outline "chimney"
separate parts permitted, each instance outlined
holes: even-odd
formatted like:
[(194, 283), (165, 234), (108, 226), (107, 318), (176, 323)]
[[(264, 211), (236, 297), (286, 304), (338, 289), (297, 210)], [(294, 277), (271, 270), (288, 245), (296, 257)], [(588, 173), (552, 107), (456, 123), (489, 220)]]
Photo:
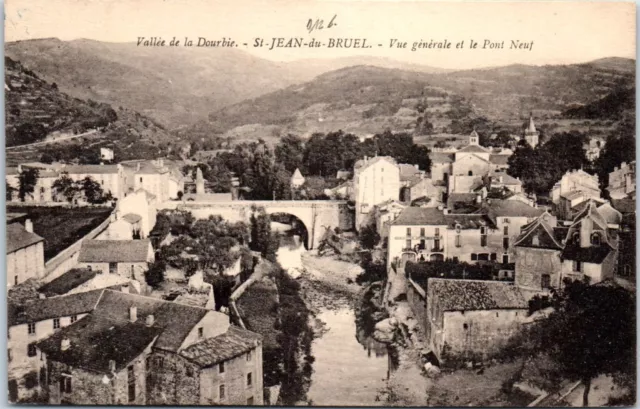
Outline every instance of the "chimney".
[(131, 322), (136, 322), (137, 320), (137, 307), (135, 306), (130, 306), (129, 309), (129, 318)]
[(482, 196), (481, 194), (477, 194), (476, 197), (476, 203), (478, 203), (478, 204), (482, 202)]
[(31, 220), (30, 219), (26, 219), (25, 221), (25, 225), (24, 226), (26, 231), (33, 233), (33, 224)]
[(46, 295), (43, 293), (39, 293), (38, 295), (39, 299), (46, 299)]
[(115, 360), (109, 360), (109, 369), (111, 373), (115, 373), (116, 371), (116, 364)]
[(450, 214), (450, 209), (446, 208), (444, 210), (444, 214), (446, 215)]
[(154, 316), (151, 314), (146, 317), (146, 325), (149, 327), (153, 326), (154, 322)]
[(141, 162), (138, 162), (136, 168), (137, 171), (140, 171), (141, 164), (139, 163)]
[(61, 342), (61, 351), (65, 351), (69, 349), (71, 345), (70, 342), (69, 338), (65, 337), (64, 337)]
[(441, 205), (440, 205), (436, 208), (440, 211), (443, 211), (444, 207)]

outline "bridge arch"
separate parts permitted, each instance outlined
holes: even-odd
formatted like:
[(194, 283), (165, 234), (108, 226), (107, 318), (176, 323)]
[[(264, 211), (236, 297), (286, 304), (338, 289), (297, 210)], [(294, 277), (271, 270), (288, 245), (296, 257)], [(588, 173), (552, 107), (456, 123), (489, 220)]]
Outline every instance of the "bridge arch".
[(307, 251), (310, 245), (310, 237), (309, 229), (303, 220), (297, 216), (289, 212), (271, 212), (267, 211), (268, 216), (269, 215), (272, 222), (277, 222), (286, 224), (290, 224), (292, 227), (293, 233), (299, 235), (300, 239), (304, 246)]

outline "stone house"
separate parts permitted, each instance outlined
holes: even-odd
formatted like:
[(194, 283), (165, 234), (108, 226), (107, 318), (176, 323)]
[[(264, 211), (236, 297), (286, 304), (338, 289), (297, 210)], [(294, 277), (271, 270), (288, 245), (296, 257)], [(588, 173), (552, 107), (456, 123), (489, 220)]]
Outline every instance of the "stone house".
[(560, 204), (561, 198), (563, 196), (569, 200), (572, 200), (570, 194), (573, 192), (581, 192), (585, 198), (600, 198), (601, 194), (599, 186), (598, 177), (594, 175), (591, 175), (582, 170), (567, 171), (561, 179), (553, 187), (550, 193), (551, 198), (554, 205)]
[(125, 187), (125, 176), (123, 167), (119, 164), (109, 165), (100, 164), (102, 165), (62, 165), (59, 169), (60, 172), (67, 172), (70, 178), (75, 181), (79, 181), (89, 177), (98, 183), (105, 193), (109, 192), (117, 199), (123, 198), (126, 192)]
[(7, 225), (6, 230), (7, 249), (6, 247), (7, 288), (10, 288), (23, 282), (30, 278), (34, 278), (38, 279), (44, 277), (45, 273), (44, 252), (44, 239), (33, 232), (33, 223), (27, 218), (24, 225), (17, 223), (11, 223)]
[(290, 182), (291, 188), (298, 188), (302, 186), (305, 182), (305, 179), (298, 168), (296, 168), (291, 178)]
[(390, 200), (399, 200), (400, 188), (400, 170), (394, 158), (381, 156), (372, 158), (365, 158), (356, 162), (354, 166), (354, 175), (353, 182), (356, 209), (355, 211), (356, 231), (365, 225), (374, 221), (374, 207)]
[(263, 400), (261, 336), (230, 325), (228, 316), (215, 311), (147, 297), (104, 290), (104, 294), (90, 315), (38, 344), (47, 362), (47, 384), (50, 404), (67, 404), (196, 405), (224, 404), (240, 406), (250, 404), (261, 405)]
[(99, 271), (103, 274), (116, 274), (129, 279), (138, 281), (144, 287), (146, 284), (144, 273), (148, 270), (150, 264), (154, 262), (155, 257), (151, 243), (147, 238), (140, 240), (87, 240), (83, 241), (78, 258), (78, 267)]
[(592, 199), (569, 227), (558, 225), (556, 218), (547, 212), (522, 229), (522, 234), (516, 240), (515, 246), (516, 260), (516, 270), (515, 279), (516, 285), (528, 290), (538, 291), (561, 287), (564, 279), (581, 279), (588, 276), (591, 283), (596, 283), (613, 277), (617, 266), (618, 248), (618, 225), (614, 223), (618, 218), (609, 206), (601, 206), (601, 213)]
[(528, 304), (518, 288), (512, 284), (498, 281), (487, 281), (429, 278), (427, 282), (426, 295), (426, 323), (424, 324), (429, 347), (442, 365), (449, 361), (472, 360), (486, 360), (498, 353), (511, 337), (517, 334), (528, 312)]
[(514, 240), (519, 236), (521, 228), (541, 214), (541, 210), (517, 201), (492, 200), (483, 204), (477, 212), (470, 214), (460, 214), (450, 213), (448, 209), (410, 207), (403, 210), (390, 226), (388, 244), (388, 262), (402, 261), (401, 266), (408, 260), (417, 261), (429, 261), (451, 259), (463, 262), (490, 262), (506, 264), (511, 262), (514, 254), (512, 248)]
[(625, 197), (629, 194), (635, 191), (636, 180), (635, 169), (636, 162), (634, 160), (628, 164), (624, 161), (619, 167), (615, 167), (613, 171), (609, 175), (609, 180), (607, 189), (612, 199), (621, 199)]
[(16, 167), (6, 167), (6, 183), (15, 189), (12, 195), (11, 201), (20, 201), (18, 194), (19, 182), (19, 174), (26, 168), (34, 168), (38, 169), (38, 176), (32, 193), (26, 195), (24, 202), (51, 202), (56, 200), (52, 185), (59, 176), (59, 172), (50, 165), (34, 163), (27, 165), (20, 165)]
[(36, 342), (45, 339), (61, 329), (82, 318), (94, 308), (103, 291), (99, 290), (70, 295), (43, 299), (33, 300), (23, 305), (8, 304), (8, 339), (7, 343), (8, 359), (9, 397), (11, 402), (28, 397), (39, 391), (38, 380), (41, 376), (39, 371), (41, 362), (41, 358), (36, 347)]

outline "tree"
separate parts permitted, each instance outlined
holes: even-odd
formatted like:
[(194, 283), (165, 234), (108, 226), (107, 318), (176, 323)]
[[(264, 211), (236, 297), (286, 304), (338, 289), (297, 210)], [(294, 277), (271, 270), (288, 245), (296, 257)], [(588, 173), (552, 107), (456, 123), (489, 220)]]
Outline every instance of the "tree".
[(83, 191), (86, 199), (89, 203), (94, 204), (104, 203), (104, 193), (102, 188), (100, 184), (94, 180), (89, 176), (87, 176), (80, 182), (82, 191)]
[(24, 202), (27, 195), (33, 195), (37, 182), (39, 174), (39, 170), (35, 168), (23, 168), (18, 177), (19, 188), (18, 189), (18, 195), (20, 200)]
[(49, 152), (45, 152), (41, 155), (40, 162), (44, 163), (49, 164), (53, 163), (55, 160), (54, 156), (50, 153)]
[(148, 271), (145, 272), (145, 279), (148, 285), (152, 287), (156, 287), (162, 282), (164, 281), (164, 276), (166, 269), (166, 263), (162, 260), (157, 260), (151, 266)]
[(302, 139), (296, 136), (289, 134), (281, 139), (275, 148), (275, 156), (277, 161), (281, 163), (288, 172), (293, 173), (297, 168), (304, 172), (307, 170), (303, 168), (304, 148), (304, 144)]
[(60, 195), (64, 197), (67, 201), (71, 203), (79, 192), (80, 192), (80, 188), (76, 182), (75, 182), (69, 177), (68, 172), (63, 172), (60, 177), (53, 182), (52, 187), (53, 191), (55, 192), (56, 196)]
[(270, 219), (263, 208), (254, 207), (252, 210), (252, 214), (250, 220), (250, 235), (251, 239), (250, 248), (261, 253), (262, 257), (270, 261), (275, 262), (278, 245), (278, 241), (276, 236), (271, 231)]
[(359, 237), (361, 246), (366, 249), (372, 249), (378, 244), (380, 240), (380, 236), (377, 231), (374, 223), (366, 225), (360, 231)]
[[(562, 377), (580, 381), (584, 384), (583, 405), (588, 407), (588, 398), (592, 379), (602, 374), (618, 377), (635, 376), (635, 330), (635, 296), (630, 292), (612, 283), (602, 283), (594, 285), (579, 281), (566, 281), (564, 290), (555, 297), (553, 304), (554, 310), (546, 320), (539, 321), (535, 328), (536, 350), (541, 353), (548, 353), (557, 366), (554, 370)], [(630, 387), (635, 387), (634, 381)]]

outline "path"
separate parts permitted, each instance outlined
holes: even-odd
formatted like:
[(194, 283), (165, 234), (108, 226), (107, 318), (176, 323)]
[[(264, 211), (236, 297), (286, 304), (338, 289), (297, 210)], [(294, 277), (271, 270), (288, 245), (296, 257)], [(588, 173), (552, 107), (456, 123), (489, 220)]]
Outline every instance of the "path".
[(96, 130), (91, 130), (84, 133), (75, 135), (63, 136), (53, 139), (46, 139), (43, 141), (36, 142), (28, 144), (21, 145), (9, 147), (6, 147), (6, 150), (9, 151), (45, 145), (70, 140), (77, 138), (94, 134), (98, 131)]

